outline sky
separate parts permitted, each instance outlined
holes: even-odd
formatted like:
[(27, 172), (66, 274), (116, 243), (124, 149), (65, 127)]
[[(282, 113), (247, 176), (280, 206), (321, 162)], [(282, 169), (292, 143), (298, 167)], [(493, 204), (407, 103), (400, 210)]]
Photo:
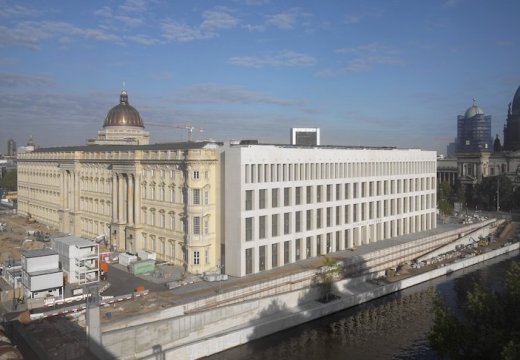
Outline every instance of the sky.
[(318, 1), (310, 0), (248, 0), (208, 1), (190, 0), (20, 1), (0, 0), (0, 153), (7, 153), (7, 139), (14, 138), (19, 146), (24, 145), (31, 135), (39, 146), (83, 145), (97, 134), (109, 109), (119, 103), (119, 95), (124, 85), (129, 95), (129, 103), (139, 111), (153, 143), (187, 140), (187, 131), (173, 127), (188, 124), (205, 130), (194, 134), (194, 138), (224, 141), (232, 139), (257, 139), (262, 142), (288, 143), (290, 127), (320, 127), (322, 144), (412, 147), (445, 153), (447, 144), (456, 137), (456, 118), (472, 105), (473, 97), (486, 114), (492, 116), (492, 135), (502, 135), (508, 105), (520, 83), (520, 33), (519, 28), (520, 0), (357, 0)]

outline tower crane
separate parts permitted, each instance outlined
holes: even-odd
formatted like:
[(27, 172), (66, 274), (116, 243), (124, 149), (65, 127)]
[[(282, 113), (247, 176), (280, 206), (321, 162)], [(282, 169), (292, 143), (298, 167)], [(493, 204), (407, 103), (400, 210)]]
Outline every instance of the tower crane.
[(166, 124), (162, 123), (148, 123), (146, 124), (147, 126), (160, 127), (172, 128), (181, 129), (185, 129), (187, 132), (188, 143), (192, 141), (192, 135), (194, 131), (202, 133), (205, 130), (202, 128), (196, 127), (189, 124), (183, 125)]

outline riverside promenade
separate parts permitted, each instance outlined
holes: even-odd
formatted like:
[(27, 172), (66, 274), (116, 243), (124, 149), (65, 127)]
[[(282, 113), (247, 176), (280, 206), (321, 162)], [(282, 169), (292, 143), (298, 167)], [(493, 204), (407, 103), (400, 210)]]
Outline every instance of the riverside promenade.
[[(243, 279), (235, 279), (223, 285), (221, 293), (209, 295), (203, 284), (187, 287), (173, 292), (152, 294), (143, 304), (133, 302), (134, 308), (124, 308), (119, 311), (116, 319), (102, 322), (102, 341), (104, 348), (118, 358), (127, 359), (154, 358), (158, 351), (167, 359), (173, 358), (195, 359), (216, 353), (253, 340), (333, 313), (449, 273), (511, 251), (518, 251), (518, 242), (432, 270), (422, 269), (426, 272), (391, 282), (386, 279), (374, 279), (383, 274), (385, 269), (392, 268), (405, 261), (409, 261), (455, 241), (486, 236), (495, 231), (502, 221), (492, 219), (478, 224), (441, 226), (436, 230), (365, 245), (359, 249), (329, 254), (333, 258), (344, 263), (348, 270), (358, 274), (355, 278), (351, 277), (335, 282), (334, 292), (339, 298), (327, 303), (317, 301), (322, 295), (320, 286), (316, 286), (316, 273), (323, 260), (313, 259)], [(147, 311), (141, 310), (147, 306), (143, 305), (149, 304)], [(102, 313), (111, 310), (102, 308)], [(154, 310), (154, 302), (159, 308)]]

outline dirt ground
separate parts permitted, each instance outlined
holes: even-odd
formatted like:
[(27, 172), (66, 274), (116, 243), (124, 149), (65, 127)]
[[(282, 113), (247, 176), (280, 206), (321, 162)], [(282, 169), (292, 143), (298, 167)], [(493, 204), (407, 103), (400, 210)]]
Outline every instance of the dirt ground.
[[(27, 218), (22, 216), (2, 213), (0, 216), (0, 223), (7, 223), (6, 231), (0, 233), (0, 263), (5, 263), (10, 259), (19, 260), (23, 251), (31, 249), (36, 249), (43, 248), (45, 244), (44, 242), (36, 241), (36, 237), (27, 235), (27, 231), (30, 230), (38, 231), (52, 235), (60, 234), (57, 230), (36, 222), (30, 224)], [(32, 241), (23, 241), (27, 239)]]

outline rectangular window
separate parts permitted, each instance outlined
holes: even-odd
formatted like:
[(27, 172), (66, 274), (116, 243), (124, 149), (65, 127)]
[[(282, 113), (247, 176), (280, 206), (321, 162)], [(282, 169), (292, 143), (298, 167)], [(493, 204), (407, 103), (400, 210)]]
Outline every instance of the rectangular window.
[(301, 259), (301, 239), (296, 239), (295, 248), (295, 260), (297, 261)]
[(272, 203), (271, 203), (273, 208), (276, 207), (278, 207), (278, 189), (272, 189)]
[(308, 230), (312, 230), (312, 210), (307, 210), (306, 215), (306, 229)]
[(301, 203), (301, 197), (302, 187), (296, 187), (295, 190), (295, 205), (300, 205)]
[(200, 205), (200, 189), (192, 189), (193, 201), (193, 205)]
[(336, 184), (336, 191), (335, 198), (337, 201), (341, 199), (341, 186), (340, 184)]
[(199, 216), (195, 216), (194, 218), (193, 216), (193, 234), (198, 235), (200, 235), (200, 224), (201, 226), (200, 220), (201, 220)]
[(193, 254), (193, 264), (195, 265), (199, 265), (200, 263), (200, 252), (198, 251), (194, 251)]
[(290, 241), (285, 241), (284, 244), (284, 265), (288, 264), (289, 262), (290, 245)]
[(284, 213), (284, 234), (286, 235), (290, 233), (290, 217), (291, 213)]
[(272, 244), (272, 255), (271, 253), (272, 268), (274, 268), (278, 266), (278, 244)]
[(272, 234), (270, 234), (274, 237), (278, 236), (278, 223), (279, 219), (278, 214), (273, 214), (272, 217), (272, 225), (271, 223)]
[(332, 185), (327, 185), (326, 190), (326, 201), (332, 201)]
[(266, 236), (266, 216), (260, 216), (259, 219), (259, 237), (260, 239), (264, 239)]
[(306, 203), (308, 204), (312, 203), (312, 186), (307, 186), (306, 189)]
[(284, 206), (290, 206), (290, 188), (286, 187), (285, 189), (284, 187)]
[(332, 220), (332, 208), (330, 207), (329, 206), (326, 210), (326, 226), (329, 227), (333, 224), (331, 224)]
[(318, 185), (316, 191), (316, 200), (318, 203), (323, 201), (322, 198), (322, 185)]
[(317, 209), (316, 212), (316, 228), (318, 228), (318, 229), (322, 227), (322, 209)]
[(301, 217), (302, 213), (301, 211), (297, 211), (295, 214), (295, 232), (300, 232), (301, 230)]
[(259, 189), (259, 208), (261, 209), (265, 209), (266, 205), (266, 191), (265, 189), (261, 189), (260, 191)]
[(246, 190), (245, 210), (252, 210), (253, 208), (253, 190)]
[(253, 238), (253, 218), (250, 217), (245, 219), (245, 240), (247, 241), (251, 241)]
[(198, 179), (200, 178), (200, 174), (199, 171), (193, 171), (193, 179)]
[(246, 274), (251, 274), (253, 271), (253, 262), (252, 249), (250, 248), (245, 250), (246, 262)]
[(265, 261), (265, 246), (260, 246), (259, 249), (259, 271), (264, 271), (266, 266)]

